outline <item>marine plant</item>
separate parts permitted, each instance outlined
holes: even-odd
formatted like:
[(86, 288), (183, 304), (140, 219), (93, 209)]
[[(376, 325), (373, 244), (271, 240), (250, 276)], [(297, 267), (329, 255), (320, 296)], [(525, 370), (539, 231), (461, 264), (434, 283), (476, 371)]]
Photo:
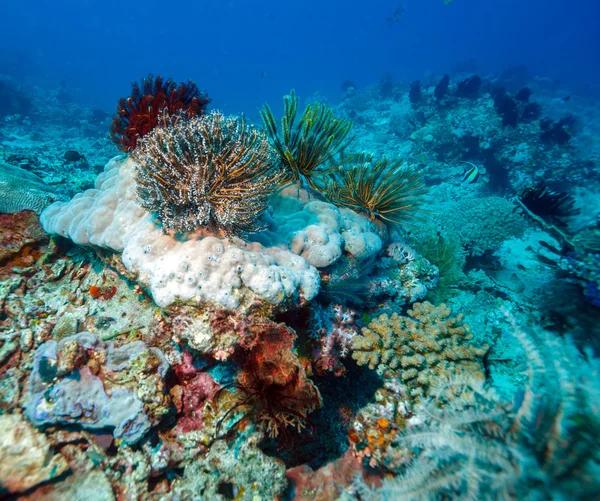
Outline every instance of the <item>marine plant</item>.
[(220, 112), (213, 112), (208, 115), (189, 119), (183, 115), (165, 118), (162, 125), (156, 128), (139, 141), (138, 147), (131, 153), (137, 164), (137, 192), (140, 205), (151, 212), (156, 214), (163, 226), (164, 231), (191, 231), (204, 226), (211, 231), (232, 234), (257, 231), (262, 228), (261, 217), (268, 207), (268, 199), (276, 188), (281, 172), (274, 159), (266, 136), (239, 117), (224, 117)]
[(356, 155), (352, 155), (341, 161), (335, 170), (326, 174), (323, 182), (316, 183), (321, 193), (332, 203), (340, 207), (346, 207), (358, 212), (366, 213), (371, 220), (379, 219), (388, 223), (400, 224), (416, 217), (416, 213), (420, 211), (421, 198), (426, 192), (421, 175), (408, 166), (400, 159), (389, 159), (384, 157), (374, 160), (370, 154), (362, 153)]
[(285, 168), (286, 174), (281, 182), (287, 183), (304, 180), (310, 187), (314, 187), (313, 178), (324, 171), (323, 166), (336, 154), (345, 148), (351, 141), (349, 135), (352, 125), (349, 120), (334, 118), (332, 109), (321, 103), (307, 106), (299, 120), (298, 115), (299, 101), (293, 89), (288, 96), (284, 96), (284, 114), (281, 120), (281, 131), (270, 108), (266, 103), (260, 112), (264, 123), (266, 132), (279, 156), (281, 161)]
[[(322, 400), (319, 391), (306, 374), (305, 370), (293, 349), (296, 333), (284, 324), (278, 324), (265, 318), (257, 317), (252, 321), (247, 335), (241, 340), (240, 345), (243, 349), (242, 367), (232, 387), (235, 389), (237, 400), (220, 419), (221, 424), (231, 415), (242, 415), (236, 420), (238, 424), (245, 420), (251, 420), (262, 426), (271, 437), (276, 437), (290, 427), (300, 430), (306, 426), (308, 414), (322, 405)], [(220, 392), (215, 399), (218, 405)]]
[(178, 85), (170, 78), (165, 80), (160, 76), (154, 77), (150, 75), (143, 79), (140, 86), (137, 82), (132, 82), (132, 91), (130, 97), (120, 99), (111, 127), (110, 137), (121, 151), (129, 152), (136, 148), (138, 140), (153, 130), (159, 123), (161, 115), (165, 111), (170, 115), (183, 111), (188, 118), (205, 114), (206, 108), (210, 101), (207, 95), (199, 90), (194, 82), (182, 83)]
[(383, 314), (372, 320), (367, 327), (362, 329), (362, 335), (355, 336), (351, 341), (352, 357), (361, 365), (367, 365), (372, 369), (383, 371), (390, 370), (409, 388), (409, 395), (416, 399), (424, 398), (429, 387), (433, 385), (437, 379), (467, 372), (483, 377), (482, 359), (488, 347), (476, 347), (468, 342), (472, 337), (470, 327), (464, 322), (464, 315), (453, 316), (451, 310), (445, 305), (434, 307), (430, 302), (414, 303), (414, 306), (406, 312), (408, 316), (401, 316), (395, 313), (390, 316)]

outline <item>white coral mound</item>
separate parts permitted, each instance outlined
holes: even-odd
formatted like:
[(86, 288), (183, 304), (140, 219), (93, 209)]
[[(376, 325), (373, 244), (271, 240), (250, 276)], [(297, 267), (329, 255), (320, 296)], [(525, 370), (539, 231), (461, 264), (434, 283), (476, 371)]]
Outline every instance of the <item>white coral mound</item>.
[(250, 241), (233, 238), (218, 238), (200, 230), (183, 237), (163, 234), (156, 220), (136, 203), (135, 162), (118, 157), (111, 160), (96, 180), (95, 188), (76, 195), (70, 202), (55, 202), (41, 214), (41, 222), (46, 231), (66, 237), (81, 245), (93, 245), (122, 252), (122, 261), (127, 269), (137, 274), (140, 282), (150, 289), (156, 303), (164, 308), (177, 299), (188, 300), (193, 298), (216, 302), (227, 308), (238, 307), (244, 286), (267, 302), (274, 304), (301, 296), (308, 300), (314, 298), (319, 291), (320, 277), (315, 267), (328, 266), (337, 260), (344, 250), (366, 257), (380, 251), (382, 244), (373, 223), (350, 211), (341, 211), (332, 205), (321, 202), (310, 202), (305, 206), (297, 200), (293, 200), (288, 211), (277, 216), (273, 222), (274, 228), (257, 235)]

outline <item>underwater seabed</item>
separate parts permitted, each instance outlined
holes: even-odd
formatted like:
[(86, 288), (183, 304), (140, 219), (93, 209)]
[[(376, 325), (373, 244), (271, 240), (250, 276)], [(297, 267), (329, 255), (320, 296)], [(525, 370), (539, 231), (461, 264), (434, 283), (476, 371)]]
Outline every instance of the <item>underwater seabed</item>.
[(121, 102), (111, 127), (108, 114), (61, 102), (59, 93), (36, 88), (21, 91), (33, 106), (0, 111), (0, 498), (12, 499), (167, 500), (294, 500), (600, 499), (600, 167), (600, 107), (597, 100), (546, 86), (544, 78), (515, 83), (509, 70), (500, 76), (452, 75), (427, 81), (395, 82), (389, 77), (362, 90), (347, 81), (341, 102), (334, 108), (312, 101), (303, 110), (293, 92), (286, 98), (283, 122), (265, 105), (260, 126), (205, 109), (211, 100), (194, 85), (147, 77)]

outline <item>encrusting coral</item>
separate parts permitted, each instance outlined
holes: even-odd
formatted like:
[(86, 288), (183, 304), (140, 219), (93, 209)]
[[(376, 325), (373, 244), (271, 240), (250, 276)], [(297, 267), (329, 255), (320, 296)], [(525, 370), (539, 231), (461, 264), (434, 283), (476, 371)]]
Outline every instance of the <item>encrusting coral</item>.
[(139, 139), (149, 133), (158, 125), (161, 114), (165, 112), (171, 115), (181, 111), (189, 118), (204, 114), (210, 100), (207, 95), (199, 91), (195, 83), (191, 82), (177, 84), (171, 79), (164, 80), (161, 76), (154, 77), (150, 75), (142, 80), (141, 86), (136, 82), (132, 83), (132, 92), (130, 97), (121, 99), (118, 105), (117, 112), (112, 123), (110, 136), (120, 150), (127, 152), (134, 150)]
[(278, 185), (280, 172), (273, 156), (266, 136), (245, 122), (243, 118), (231, 117), (227, 118), (217, 111), (206, 116), (189, 119), (179, 115), (170, 118), (164, 117), (164, 123), (142, 138), (132, 155), (137, 163), (137, 191), (139, 205), (158, 216), (165, 232), (173, 231), (192, 231), (199, 227), (205, 227), (217, 234), (221, 230), (228, 234), (255, 232), (264, 227), (260, 222), (261, 217), (268, 207), (268, 199)]
[(361, 365), (367, 365), (372, 369), (384, 370), (389, 369), (398, 373), (399, 377), (410, 389), (409, 394), (415, 398), (424, 396), (428, 387), (432, 385), (436, 379), (466, 372), (483, 376), (481, 359), (488, 348), (478, 348), (467, 343), (472, 337), (469, 326), (463, 322), (464, 316), (460, 314), (454, 318), (450, 309), (444, 305), (434, 307), (430, 302), (414, 303), (406, 318), (395, 313), (390, 317), (384, 314), (371, 321), (368, 327), (362, 328), (362, 335), (356, 336), (351, 341), (353, 352), (352, 357)]

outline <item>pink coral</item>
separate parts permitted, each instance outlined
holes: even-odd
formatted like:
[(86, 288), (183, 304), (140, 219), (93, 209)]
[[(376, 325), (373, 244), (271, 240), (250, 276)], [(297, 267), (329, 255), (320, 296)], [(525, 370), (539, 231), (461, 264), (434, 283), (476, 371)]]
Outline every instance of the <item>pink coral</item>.
[(357, 474), (362, 474), (369, 485), (380, 485), (381, 479), (375, 472), (367, 478), (367, 472), (363, 469), (361, 460), (354, 455), (349, 448), (344, 455), (336, 460), (327, 464), (315, 471), (309, 466), (305, 464), (290, 469), (286, 472), (286, 476), (293, 486), (295, 492), (293, 501), (332, 501), (337, 500), (345, 489), (351, 485), (353, 480)]
[(175, 374), (178, 379), (180, 384), (175, 386), (171, 391), (171, 395), (176, 406), (179, 417), (175, 432), (186, 433), (190, 431), (202, 429), (204, 425), (203, 420), (203, 413), (204, 403), (208, 400), (212, 399), (219, 389), (219, 385), (214, 380), (211, 375), (195, 367), (193, 363), (193, 356), (187, 351), (183, 353), (183, 359), (181, 364), (175, 368)]
[(320, 375), (332, 372), (337, 375), (343, 374), (345, 370), (340, 360), (348, 355), (351, 341), (358, 333), (358, 327), (356, 323), (356, 312), (340, 305), (331, 305), (326, 308), (316, 305), (312, 309), (311, 320), (313, 327), (310, 332), (316, 343), (314, 353), (313, 370)]

